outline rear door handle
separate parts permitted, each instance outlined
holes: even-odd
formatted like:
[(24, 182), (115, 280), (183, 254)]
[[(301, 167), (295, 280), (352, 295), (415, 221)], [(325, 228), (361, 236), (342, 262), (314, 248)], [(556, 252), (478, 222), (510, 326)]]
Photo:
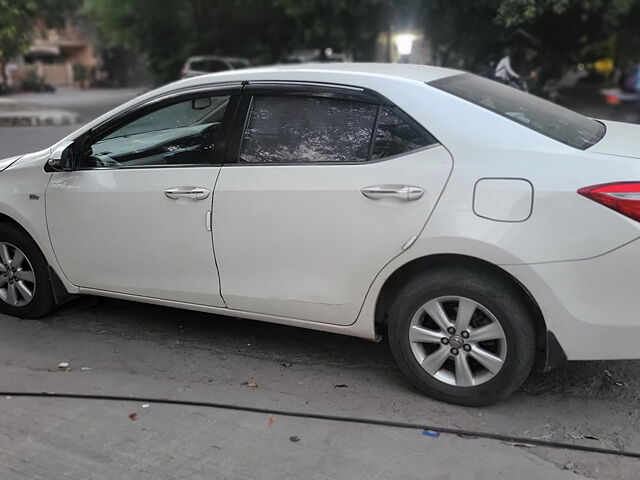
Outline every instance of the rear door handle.
[(195, 200), (203, 200), (207, 198), (210, 194), (210, 190), (206, 188), (200, 187), (185, 186), (181, 187), (175, 187), (167, 189), (164, 192), (165, 196), (172, 200), (176, 200), (182, 198), (189, 198)]
[(420, 199), (424, 194), (424, 189), (416, 186), (402, 185), (379, 185), (366, 187), (361, 189), (362, 194), (367, 198), (376, 200), (386, 198), (395, 198), (406, 201), (411, 201)]

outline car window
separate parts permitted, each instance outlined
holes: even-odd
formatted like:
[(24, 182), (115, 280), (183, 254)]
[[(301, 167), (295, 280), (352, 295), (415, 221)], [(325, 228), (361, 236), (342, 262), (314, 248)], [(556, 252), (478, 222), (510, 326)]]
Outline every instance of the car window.
[(411, 125), (400, 117), (391, 107), (382, 106), (380, 111), (372, 153), (372, 159), (379, 159), (394, 156), (415, 150), (429, 145), (436, 142), (429, 134)]
[(230, 96), (217, 96), (192, 99), (159, 108), (116, 129), (92, 144), (81, 161), (80, 168), (158, 166), (179, 165), (194, 165), (215, 163), (213, 156), (215, 147)]
[(430, 85), (457, 96), (501, 115), (513, 121), (572, 147), (584, 150), (594, 145), (604, 136), (606, 130), (603, 124), (565, 108), (495, 81), (468, 74), (461, 74), (430, 82)]
[(364, 162), (368, 160), (371, 140), (378, 106), (355, 101), (321, 97), (279, 96), (255, 96), (252, 102), (241, 146), (240, 163), (275, 163)]

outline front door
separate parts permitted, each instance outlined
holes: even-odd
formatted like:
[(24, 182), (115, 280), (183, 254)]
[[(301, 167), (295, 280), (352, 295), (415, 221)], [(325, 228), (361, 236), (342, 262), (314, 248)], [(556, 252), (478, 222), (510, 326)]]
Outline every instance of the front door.
[(237, 96), (218, 91), (166, 101), (133, 113), (127, 119), (119, 120), (85, 143), (74, 171), (54, 173), (46, 192), (47, 223), (54, 251), (65, 275), (75, 285), (91, 289), (212, 306), (223, 306), (211, 234), (210, 216), (213, 189), (219, 173), (228, 120), (237, 102)]
[(251, 95), (251, 86), (245, 88), (246, 120), (233, 163), (223, 165), (215, 192), (213, 215), (213, 229), (223, 296), (229, 308), (278, 316), (328, 323), (346, 325), (355, 321), (370, 285), (383, 266), (400, 253), (422, 229), (444, 186), (452, 166), (451, 156), (427, 132), (394, 106), (377, 104), (374, 100), (357, 98), (351, 89), (343, 96), (339, 91), (318, 89), (285, 91), (276, 86), (271, 94), (265, 87)]

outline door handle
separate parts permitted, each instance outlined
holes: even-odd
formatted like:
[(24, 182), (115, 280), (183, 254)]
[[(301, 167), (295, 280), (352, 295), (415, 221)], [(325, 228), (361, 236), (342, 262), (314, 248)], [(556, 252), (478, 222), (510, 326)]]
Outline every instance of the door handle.
[(370, 199), (396, 198), (405, 201), (411, 201), (420, 199), (424, 194), (424, 189), (416, 186), (400, 185), (380, 185), (376, 186), (365, 187), (361, 189), (362, 194), (366, 197)]
[(196, 187), (186, 186), (184, 187), (175, 187), (167, 189), (164, 192), (165, 196), (172, 200), (176, 200), (182, 198), (189, 198), (195, 200), (202, 200), (207, 198), (210, 194), (210, 190), (206, 188), (200, 187)]

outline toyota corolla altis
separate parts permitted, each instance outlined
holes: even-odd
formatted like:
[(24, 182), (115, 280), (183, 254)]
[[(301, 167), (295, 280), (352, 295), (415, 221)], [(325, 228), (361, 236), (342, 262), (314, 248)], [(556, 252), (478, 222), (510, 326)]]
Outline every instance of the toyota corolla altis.
[(412, 65), (342, 64), (263, 68), (208, 75), (183, 80), (145, 94), (100, 117), (44, 151), (0, 161), (0, 312), (26, 318), (42, 317), (72, 295), (89, 294), (229, 315), (373, 339), (386, 336), (400, 368), (414, 385), (437, 399), (476, 406), (506, 397), (520, 387), (534, 367), (545, 369), (568, 360), (640, 358), (640, 298), (637, 294), (640, 249), (640, 127), (591, 119), (498, 83), (454, 70)]

